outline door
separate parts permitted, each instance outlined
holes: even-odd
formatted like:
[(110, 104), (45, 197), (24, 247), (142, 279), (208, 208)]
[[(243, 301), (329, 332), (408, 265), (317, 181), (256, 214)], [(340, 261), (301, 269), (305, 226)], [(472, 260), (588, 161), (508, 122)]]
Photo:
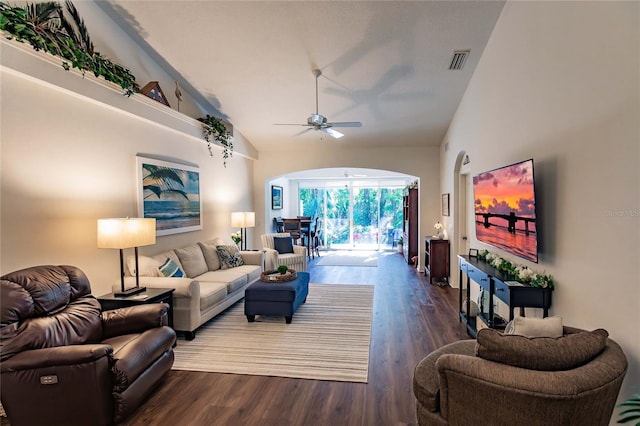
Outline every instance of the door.
[(356, 249), (369, 250), (378, 250), (380, 246), (379, 211), (379, 189), (371, 187), (357, 187), (352, 189), (352, 220), (351, 239), (352, 247)]

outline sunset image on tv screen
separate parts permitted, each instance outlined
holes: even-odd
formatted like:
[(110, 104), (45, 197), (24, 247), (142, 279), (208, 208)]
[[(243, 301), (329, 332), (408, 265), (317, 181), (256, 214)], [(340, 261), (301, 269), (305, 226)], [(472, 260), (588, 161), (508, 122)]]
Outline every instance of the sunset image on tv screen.
[(537, 234), (533, 166), (533, 159), (522, 162), (480, 174), (473, 178), (474, 194), (476, 236), (478, 240), (537, 263)]

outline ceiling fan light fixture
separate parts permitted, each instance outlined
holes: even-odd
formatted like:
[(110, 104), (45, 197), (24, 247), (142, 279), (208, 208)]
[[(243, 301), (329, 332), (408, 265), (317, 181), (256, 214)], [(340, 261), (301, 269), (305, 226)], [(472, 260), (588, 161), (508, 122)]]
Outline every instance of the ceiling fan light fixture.
[(322, 131), (327, 134), (337, 139), (343, 137), (344, 135), (342, 133), (331, 128), (323, 128)]

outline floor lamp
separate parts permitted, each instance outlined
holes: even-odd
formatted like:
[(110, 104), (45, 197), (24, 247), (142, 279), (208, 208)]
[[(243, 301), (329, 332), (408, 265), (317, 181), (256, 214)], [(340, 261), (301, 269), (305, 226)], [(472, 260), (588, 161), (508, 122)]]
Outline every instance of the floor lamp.
[[(155, 244), (156, 240), (156, 226), (155, 219), (137, 218), (109, 218), (107, 219), (98, 219), (97, 234), (97, 248), (112, 248), (119, 249), (120, 253), (120, 268), (121, 288), (121, 292), (113, 292), (116, 297), (125, 297), (145, 291), (146, 287), (139, 287), (138, 247)], [(123, 249), (134, 247), (135, 255), (135, 268), (136, 286), (125, 290), (124, 273), (124, 262)]]
[(246, 228), (251, 227), (255, 227), (255, 212), (232, 212), (231, 217), (231, 226), (234, 228), (240, 228), (241, 234), (241, 250), (246, 250)]

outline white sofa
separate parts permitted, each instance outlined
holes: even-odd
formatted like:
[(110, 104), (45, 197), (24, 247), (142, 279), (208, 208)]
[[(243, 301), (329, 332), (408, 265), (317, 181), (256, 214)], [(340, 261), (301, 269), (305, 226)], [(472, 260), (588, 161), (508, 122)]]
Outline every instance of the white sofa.
[(288, 267), (297, 271), (307, 271), (307, 248), (303, 246), (293, 245), (293, 253), (279, 253), (275, 248), (274, 237), (291, 237), (290, 233), (276, 233), (274, 234), (265, 234), (261, 235), (262, 244), (265, 251), (265, 270), (274, 270), (281, 265), (287, 265)]
[[(173, 288), (173, 318), (175, 331), (184, 331), (188, 340), (193, 340), (197, 328), (242, 298), (246, 288), (260, 278), (264, 263), (264, 251), (239, 251), (244, 265), (225, 268), (224, 263), (220, 261), (216, 247), (224, 244), (220, 239), (195, 243), (183, 248), (170, 250), (151, 257), (139, 256), (139, 280), (141, 286), (156, 288)], [(165, 277), (158, 268), (170, 258), (184, 273), (184, 277)], [(127, 262), (127, 287), (135, 285), (135, 263), (131, 257)]]

